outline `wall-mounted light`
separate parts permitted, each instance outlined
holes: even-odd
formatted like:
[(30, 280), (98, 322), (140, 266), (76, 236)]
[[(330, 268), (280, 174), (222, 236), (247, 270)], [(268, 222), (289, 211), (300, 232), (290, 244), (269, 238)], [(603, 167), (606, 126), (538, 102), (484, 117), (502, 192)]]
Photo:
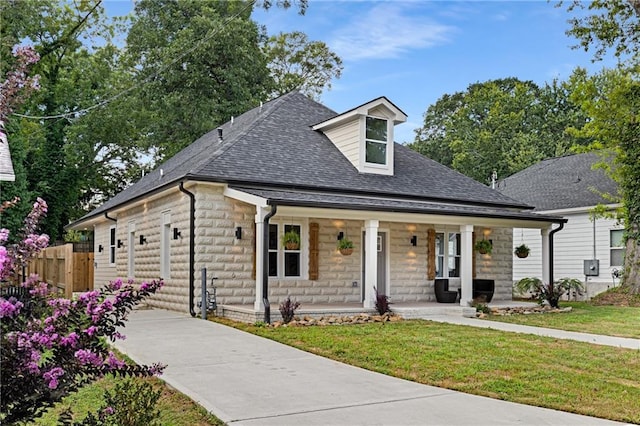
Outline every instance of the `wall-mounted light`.
[(123, 244), (122, 240), (118, 239), (117, 242), (117, 248), (120, 248), (124, 246), (124, 242)]
[(415, 235), (413, 235), (410, 240), (411, 243), (413, 247), (417, 246), (417, 236)]
[(340, 231), (337, 237), (337, 240), (342, 240), (344, 237), (344, 232), (341, 231), (341, 233)]
[(98, 248), (98, 252), (103, 252), (104, 249), (102, 245), (99, 245)]
[(237, 228), (236, 226), (235, 235), (236, 239), (242, 239), (242, 227), (238, 226)]
[(140, 245), (142, 245), (146, 243), (147, 241), (145, 237), (143, 236), (145, 235), (140, 235), (139, 237), (139, 241)]
[(173, 239), (176, 240), (181, 237), (181, 232), (178, 230), (179, 229), (174, 227), (173, 230)]

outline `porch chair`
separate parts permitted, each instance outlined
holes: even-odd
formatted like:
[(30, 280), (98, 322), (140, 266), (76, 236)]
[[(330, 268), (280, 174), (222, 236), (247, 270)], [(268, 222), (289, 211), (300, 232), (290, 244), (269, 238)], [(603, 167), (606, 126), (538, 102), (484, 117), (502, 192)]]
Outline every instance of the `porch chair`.
[(438, 278), (440, 279), (435, 279), (434, 287), (436, 298), (437, 303), (455, 303), (457, 299), (458, 295), (458, 291), (451, 291), (448, 289), (449, 281), (448, 279)]
[(490, 279), (473, 279), (472, 284), (473, 288), (472, 291), (472, 295), (473, 299), (475, 299), (483, 297), (485, 302), (487, 303), (491, 302), (494, 294), (495, 288), (495, 281)]

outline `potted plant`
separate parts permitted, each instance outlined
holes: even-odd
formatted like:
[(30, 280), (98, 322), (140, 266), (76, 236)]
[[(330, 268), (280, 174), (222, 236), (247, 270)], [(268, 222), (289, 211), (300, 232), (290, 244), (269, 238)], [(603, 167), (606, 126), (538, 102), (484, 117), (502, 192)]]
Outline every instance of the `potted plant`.
[(353, 252), (353, 248), (354, 246), (352, 241), (345, 237), (344, 237), (338, 241), (338, 249), (342, 255), (351, 255)]
[(521, 244), (515, 248), (514, 253), (518, 258), (527, 258), (530, 252), (530, 248), (527, 245), (523, 244)]
[(491, 254), (492, 250), (492, 244), (490, 240), (483, 239), (477, 241), (474, 246), (474, 249), (480, 253), (481, 254)]
[(300, 236), (295, 230), (291, 230), (283, 234), (281, 241), (283, 246), (288, 250), (298, 250), (300, 246)]

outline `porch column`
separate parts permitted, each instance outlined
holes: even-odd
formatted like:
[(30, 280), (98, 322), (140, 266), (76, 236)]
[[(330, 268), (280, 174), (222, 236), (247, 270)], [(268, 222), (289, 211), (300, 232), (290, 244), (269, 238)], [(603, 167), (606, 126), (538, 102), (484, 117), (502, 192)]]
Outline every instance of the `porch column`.
[(550, 229), (548, 228), (546, 229), (541, 229), (542, 243), (542, 273), (541, 280), (545, 283), (549, 283), (550, 279), (550, 252), (549, 237)]
[(256, 229), (255, 232), (255, 262), (256, 266), (255, 283), (255, 292), (254, 311), (264, 311), (262, 288), (263, 270), (268, 266), (263, 264), (263, 256), (262, 254), (266, 243), (264, 240), (264, 219), (269, 211), (267, 208), (261, 207), (256, 207), (257, 211), (255, 218)]
[(473, 296), (472, 288), (473, 270), (473, 244), (472, 240), (473, 230), (473, 225), (460, 225), (461, 243), (461, 263), (460, 267), (461, 291), (460, 306), (467, 307), (472, 300)]
[(378, 269), (377, 264), (377, 243), (379, 220), (365, 220), (365, 244), (364, 248), (365, 252), (365, 281), (364, 285), (365, 291), (365, 295), (363, 307), (369, 309), (375, 307)]

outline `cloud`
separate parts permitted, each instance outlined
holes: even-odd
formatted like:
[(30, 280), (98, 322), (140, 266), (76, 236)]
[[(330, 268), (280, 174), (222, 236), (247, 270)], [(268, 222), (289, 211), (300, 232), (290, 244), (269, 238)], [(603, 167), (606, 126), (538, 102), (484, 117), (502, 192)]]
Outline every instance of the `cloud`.
[(330, 47), (345, 61), (354, 61), (366, 59), (380, 59), (397, 58), (413, 50), (426, 48), (444, 44), (449, 41), (448, 36), (454, 31), (453, 27), (443, 25), (423, 16), (412, 15), (410, 9), (403, 7), (404, 3), (387, 3), (375, 6), (366, 13), (354, 18), (345, 27), (333, 33), (333, 40), (329, 42)]

